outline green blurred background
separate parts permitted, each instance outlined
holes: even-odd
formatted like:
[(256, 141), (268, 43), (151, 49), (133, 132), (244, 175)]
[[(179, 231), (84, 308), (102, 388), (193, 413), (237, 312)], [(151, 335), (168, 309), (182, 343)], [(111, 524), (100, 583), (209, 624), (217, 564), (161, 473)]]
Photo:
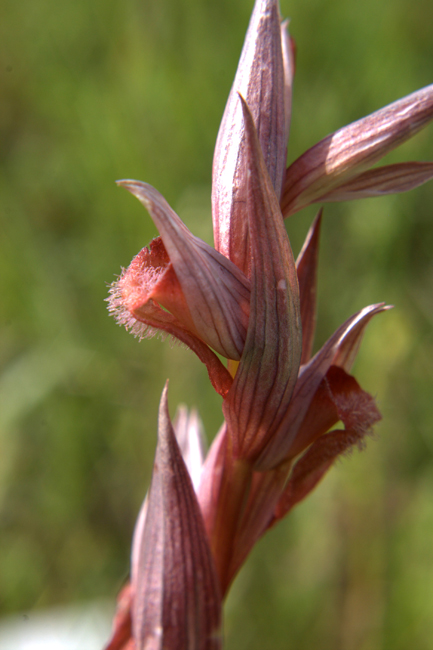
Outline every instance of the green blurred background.
[[(109, 319), (106, 309), (107, 284), (156, 233), (150, 219), (137, 200), (113, 184), (117, 178), (138, 178), (157, 186), (194, 232), (211, 243), (210, 188), (213, 147), (253, 4), (252, 0), (21, 0), (2, 0), (0, 29), (0, 367), (0, 611), (2, 615), (103, 598), (113, 600), (127, 575), (131, 535), (138, 508), (148, 486), (156, 438), (157, 405), (164, 382), (169, 376), (171, 414), (179, 402), (198, 406), (210, 439), (221, 423), (220, 399), (216, 397), (198, 360), (187, 350), (156, 340), (139, 342)], [(364, 388), (376, 396), (384, 417), (366, 451), (338, 464), (312, 496), (259, 544), (234, 586), (226, 607), (225, 631), (227, 649), (319, 650), (428, 650), (433, 633), (433, 183), (406, 195), (325, 207), (320, 268), (318, 343), (322, 343), (345, 318), (367, 304), (384, 300), (397, 306), (371, 323), (354, 371)], [(327, 133), (433, 81), (432, 2), (403, 0), (282, 0), (282, 15), (290, 17), (298, 54), (289, 160), (294, 159)], [(433, 125), (387, 158), (391, 161), (433, 159)], [(313, 208), (291, 218), (288, 228), (296, 255), (315, 212)]]

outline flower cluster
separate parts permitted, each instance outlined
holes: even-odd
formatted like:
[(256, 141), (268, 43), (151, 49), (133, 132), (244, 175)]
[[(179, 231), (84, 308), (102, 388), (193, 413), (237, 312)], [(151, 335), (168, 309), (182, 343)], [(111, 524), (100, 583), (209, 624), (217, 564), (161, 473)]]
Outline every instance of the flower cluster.
[(221, 647), (221, 603), (230, 585), (257, 540), (315, 487), (337, 457), (355, 445), (362, 445), (365, 435), (381, 417), (373, 400), (349, 373), (368, 322), (387, 308), (384, 304), (371, 305), (348, 318), (313, 357), (316, 316), (316, 287), (321, 211), (312, 225), (298, 259), (294, 259), (283, 220), (309, 204), (376, 196), (409, 190), (433, 178), (433, 163), (403, 163), (371, 169), (384, 155), (420, 130), (433, 118), (433, 86), (425, 88), (322, 139), (286, 169), (295, 52), (286, 21), (281, 23), (277, 0), (256, 0), (235, 80), (226, 107), (217, 140), (213, 165), (212, 210), (215, 249), (193, 235), (155, 188), (132, 179), (118, 182), (143, 202), (161, 235), (142, 249), (112, 287), (109, 308), (119, 323), (141, 338), (161, 331), (178, 339), (192, 349), (206, 366), (213, 387), (223, 398), (224, 423), (204, 460), (198, 415), (181, 410), (173, 426), (168, 415), (166, 386), (160, 404), (157, 448), (151, 486), (138, 519), (133, 542), (131, 580), (120, 596), (109, 650), (179, 649), (196, 648), (207, 650)]

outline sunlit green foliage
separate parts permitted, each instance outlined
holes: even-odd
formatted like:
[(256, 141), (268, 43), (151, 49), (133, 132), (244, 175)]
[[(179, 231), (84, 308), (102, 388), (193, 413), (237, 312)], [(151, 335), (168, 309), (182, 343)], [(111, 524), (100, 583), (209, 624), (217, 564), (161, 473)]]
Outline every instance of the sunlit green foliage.
[[(140, 203), (114, 185), (116, 178), (138, 178), (157, 186), (194, 232), (211, 242), (210, 187), (213, 146), (252, 8), (252, 0), (64, 0), (3, 0), (0, 28), (0, 328), (0, 609), (4, 613), (105, 596), (113, 600), (127, 573), (130, 540), (136, 514), (148, 484), (155, 445), (157, 407), (164, 380), (169, 377), (171, 411), (180, 400), (199, 407), (210, 438), (221, 422), (220, 405), (198, 360), (189, 352), (166, 341), (138, 342), (108, 318), (104, 301), (110, 281), (156, 233)], [(258, 546), (233, 589), (226, 612), (227, 649), (401, 650), (431, 648), (433, 625), (433, 183), (407, 195), (325, 207), (319, 287), (319, 344), (348, 316), (368, 303), (386, 300), (397, 307), (371, 324), (355, 369), (362, 386), (377, 397), (384, 419), (366, 451), (340, 463), (312, 496)], [(282, 14), (291, 17), (291, 29), (298, 46), (290, 161), (329, 132), (433, 81), (432, 6), (425, 0), (367, 0), (361, 4), (344, 0), (282, 0)], [(432, 126), (389, 159), (433, 160)], [(288, 227), (296, 254), (315, 211), (308, 210), (291, 218)]]

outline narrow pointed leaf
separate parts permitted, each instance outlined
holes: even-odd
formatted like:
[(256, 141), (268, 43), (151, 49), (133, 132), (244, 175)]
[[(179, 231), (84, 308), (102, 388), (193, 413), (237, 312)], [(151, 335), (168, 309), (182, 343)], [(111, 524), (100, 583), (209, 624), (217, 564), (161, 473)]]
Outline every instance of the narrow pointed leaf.
[(299, 286), (302, 329), (302, 348), (301, 365), (307, 363), (311, 357), (313, 346), (316, 326), (317, 296), (317, 273), (318, 263), (319, 241), (322, 213), (321, 209), (308, 233), (307, 237), (297, 260), (296, 264)]
[(389, 105), (370, 115), (339, 130), (328, 136), (306, 152), (287, 169), (281, 203), (284, 216), (288, 216), (310, 204), (316, 202), (354, 177), (368, 169), (389, 152), (413, 136), (428, 124), (433, 118), (433, 84)]
[(221, 601), (217, 579), (202, 517), (189, 474), (182, 458), (168, 414), (166, 386), (161, 400), (158, 428), (158, 443), (148, 503), (148, 508), (145, 525), (140, 538), (134, 542), (139, 550), (135, 555), (136, 566), (132, 569), (133, 609), (133, 629), (137, 650), (154, 650), (195, 648), (199, 650), (213, 650), (221, 647), (220, 631), (221, 621)]
[(159, 231), (180, 284), (196, 329), (202, 339), (219, 353), (231, 359), (239, 359), (243, 349), (248, 319), (249, 291), (249, 281), (235, 265), (201, 240), (193, 236), (162, 196), (150, 185), (136, 181), (119, 181), (119, 183), (139, 199), (147, 209)]
[(269, 470), (299, 453), (296, 447), (296, 437), (319, 386), (331, 365), (339, 365), (346, 369), (345, 362), (353, 359), (353, 352), (358, 350), (359, 344), (366, 326), (373, 316), (387, 309), (383, 303), (365, 308), (346, 321), (333, 335), (308, 363), (301, 367), (298, 379), (291, 401), (279, 426), (267, 447), (261, 454), (255, 464), (255, 469), (261, 471)]
[(228, 425), (235, 456), (252, 460), (262, 451), (280, 424), (289, 403), (297, 377), (301, 353), (301, 333), (299, 292), (295, 264), (276, 196), (265, 165), (251, 115), (245, 102), (242, 99), (248, 148), (248, 178), (247, 206), (252, 249), (250, 318), (244, 351), (233, 384), (223, 404), (223, 409)]
[(360, 174), (320, 198), (320, 202), (330, 202), (351, 200), (381, 196), (409, 191), (433, 179), (433, 162), (408, 162), (379, 167)]
[(267, 169), (276, 193), (280, 197), (286, 162), (286, 128), (288, 108), (285, 87), (279, 13), (277, 0), (256, 0), (237, 71), (218, 134), (214, 157), (212, 181), (212, 208), (215, 248), (229, 258), (243, 271), (247, 274), (249, 253), (248, 219), (245, 210), (247, 186), (245, 174), (245, 134), (242, 109), (238, 99), (238, 92), (246, 99), (254, 118)]

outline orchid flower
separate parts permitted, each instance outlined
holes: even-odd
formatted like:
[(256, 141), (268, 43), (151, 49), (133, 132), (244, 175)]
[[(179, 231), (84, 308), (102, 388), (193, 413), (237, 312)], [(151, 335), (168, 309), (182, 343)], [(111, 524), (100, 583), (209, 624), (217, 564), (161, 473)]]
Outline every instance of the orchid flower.
[(365, 308), (348, 318), (313, 356), (316, 319), (317, 268), (322, 211), (318, 215), (295, 262), (283, 219), (311, 204), (362, 198), (409, 190), (433, 178), (433, 162), (415, 162), (372, 168), (383, 156), (426, 126), (433, 118), (433, 86), (429, 86), (325, 137), (286, 169), (294, 70), (294, 48), (286, 22), (281, 23), (278, 0), (256, 0), (240, 61), (221, 124), (214, 155), (212, 185), (212, 211), (215, 249), (194, 236), (155, 188), (133, 179), (118, 182), (144, 204), (161, 235), (142, 249), (112, 287), (109, 308), (119, 322), (141, 339), (159, 332), (177, 338), (192, 349), (206, 366), (212, 385), (223, 398), (224, 422), (204, 460), (198, 416), (181, 411), (173, 429), (168, 412), (166, 387), (163, 393), (159, 412), (158, 443), (150, 491), (145, 500), (134, 533), (131, 582), (121, 593), (112, 638), (106, 650), (212, 649), (221, 647), (221, 608), (226, 592), (257, 540), (309, 494), (341, 454), (364, 443), (366, 436), (381, 416), (372, 397), (349, 375), (366, 327), (373, 317), (389, 309), (383, 302)]

